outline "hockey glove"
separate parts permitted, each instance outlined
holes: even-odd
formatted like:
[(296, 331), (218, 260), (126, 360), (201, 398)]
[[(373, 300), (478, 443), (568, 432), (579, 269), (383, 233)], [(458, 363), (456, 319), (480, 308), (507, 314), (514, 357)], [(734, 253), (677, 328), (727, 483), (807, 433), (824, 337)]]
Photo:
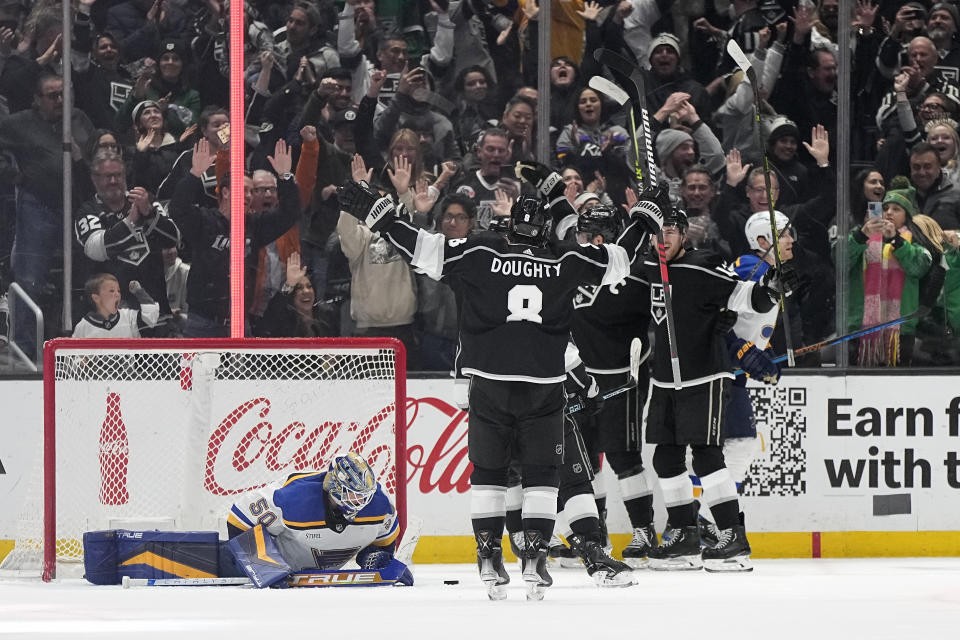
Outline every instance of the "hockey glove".
[(563, 195), (566, 186), (560, 175), (548, 166), (532, 161), (518, 161), (515, 165), (515, 173), (518, 179), (533, 185), (541, 196), (552, 202)]
[(728, 348), (732, 361), (749, 376), (764, 383), (773, 385), (777, 384), (780, 372), (779, 368), (773, 361), (768, 353), (760, 350), (751, 342), (732, 336), (728, 341)]
[(372, 231), (377, 232), (389, 225), (397, 216), (396, 208), (390, 196), (382, 196), (365, 182), (356, 182), (350, 179), (338, 188), (338, 196), (341, 210), (350, 214), (362, 222)]
[(573, 390), (567, 394), (567, 406), (579, 405), (583, 408), (578, 413), (582, 416), (593, 416), (597, 414), (602, 410), (604, 402), (599, 392), (599, 387), (593, 376), (590, 376), (588, 386), (578, 390)]
[(735, 326), (738, 319), (738, 312), (728, 309), (722, 309), (719, 313), (714, 326), (715, 333), (725, 336)]
[(799, 287), (799, 277), (793, 267), (788, 264), (783, 264), (779, 271), (775, 268), (768, 269), (763, 277), (762, 284), (766, 289), (771, 298), (775, 302), (779, 302), (781, 291), (786, 298)]
[(630, 210), (630, 218), (643, 226), (649, 233), (656, 235), (660, 233), (664, 222), (664, 217), (672, 208), (668, 190), (663, 184), (655, 188), (645, 188), (639, 199)]

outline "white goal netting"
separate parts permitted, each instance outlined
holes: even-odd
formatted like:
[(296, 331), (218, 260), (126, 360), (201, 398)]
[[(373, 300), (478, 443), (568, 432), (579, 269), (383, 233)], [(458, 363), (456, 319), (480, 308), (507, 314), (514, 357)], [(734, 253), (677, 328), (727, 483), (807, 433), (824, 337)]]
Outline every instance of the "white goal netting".
[(35, 480), (24, 501), (15, 545), (0, 569), (50, 577), (52, 568), (82, 561), (82, 535), (85, 531), (115, 528), (225, 531), (226, 512), (239, 494), (303, 470), (323, 470), (333, 457), (352, 450), (363, 454), (404, 517), (403, 473), (398, 464), (404, 457), (402, 413), (398, 428), (398, 403), (403, 403), (402, 345), (393, 340), (239, 341), (54, 341), (47, 345), (44, 400), (45, 424), (42, 450), (37, 450)]

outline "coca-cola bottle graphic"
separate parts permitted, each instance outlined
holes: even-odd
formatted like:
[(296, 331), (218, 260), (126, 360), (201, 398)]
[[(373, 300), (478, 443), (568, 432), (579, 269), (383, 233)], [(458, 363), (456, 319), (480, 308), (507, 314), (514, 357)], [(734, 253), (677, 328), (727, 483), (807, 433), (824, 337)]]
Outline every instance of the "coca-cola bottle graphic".
[(122, 418), (120, 403), (120, 397), (117, 393), (111, 392), (107, 394), (105, 418), (101, 428), (99, 444), (100, 482), (99, 500), (102, 505), (120, 505), (129, 503), (130, 496), (127, 485), (129, 458), (129, 444), (126, 428)]

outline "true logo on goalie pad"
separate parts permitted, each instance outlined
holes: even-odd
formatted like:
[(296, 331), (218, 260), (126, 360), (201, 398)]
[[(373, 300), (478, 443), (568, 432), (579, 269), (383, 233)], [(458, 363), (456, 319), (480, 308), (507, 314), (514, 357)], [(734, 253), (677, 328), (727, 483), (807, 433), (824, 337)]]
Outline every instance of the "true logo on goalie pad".
[(663, 287), (661, 283), (651, 283), (651, 316), (658, 326), (663, 321), (666, 316)]
[(290, 581), (292, 586), (323, 586), (346, 585), (359, 585), (381, 583), (387, 581), (382, 580), (378, 572), (331, 572), (327, 573), (307, 574), (293, 574)]

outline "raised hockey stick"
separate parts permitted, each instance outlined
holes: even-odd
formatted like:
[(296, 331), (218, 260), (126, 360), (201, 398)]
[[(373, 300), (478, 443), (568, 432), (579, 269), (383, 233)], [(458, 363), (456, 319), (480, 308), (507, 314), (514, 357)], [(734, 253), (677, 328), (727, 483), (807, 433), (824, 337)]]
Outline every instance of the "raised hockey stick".
[[(635, 170), (638, 181), (646, 188), (657, 187), (657, 177), (651, 147), (653, 142), (651, 134), (643, 76), (638, 68), (629, 60), (611, 50), (602, 48), (594, 51), (594, 60), (610, 69), (611, 73), (626, 86), (632, 86), (635, 96), (631, 98), (633, 105), (639, 108), (641, 116), (646, 170), (641, 166), (636, 122), (633, 108), (628, 109), (632, 141), (635, 155)], [(682, 380), (672, 302), (672, 295), (662, 229), (657, 235), (657, 246), (667, 328), (667, 333), (674, 387), (679, 390), (682, 386)], [(627, 92), (619, 87), (619, 94), (610, 96), (616, 100)], [(602, 91), (591, 83), (591, 88)]]
[[(884, 329), (902, 324), (916, 318), (922, 317), (929, 313), (929, 309), (923, 308), (919, 308), (917, 311), (897, 318), (893, 320), (878, 324), (843, 335), (832, 338), (796, 349), (794, 355), (800, 355), (817, 351), (823, 348), (849, 341)], [(785, 361), (788, 355), (784, 354), (773, 358), (772, 362), (777, 363)], [(740, 369), (736, 369), (733, 375), (742, 375), (744, 371)]]
[[(642, 357), (642, 343), (641, 339), (636, 337), (631, 341), (630, 350), (630, 368), (628, 381), (622, 385), (613, 388), (599, 395), (600, 401), (605, 401), (629, 391), (637, 386), (638, 382), (639, 369)], [(568, 415), (581, 411), (584, 407), (583, 403), (568, 405), (567, 410)]]
[[(769, 161), (765, 146), (762, 140), (760, 125), (760, 110), (761, 106), (760, 89), (756, 73), (743, 51), (733, 38), (727, 41), (727, 51), (749, 80), (754, 93), (755, 110), (754, 134), (757, 146), (762, 153), (765, 187), (767, 195), (769, 216), (773, 237), (777, 240), (771, 243), (774, 249), (775, 263), (778, 272), (782, 272), (782, 263), (779, 242), (780, 237), (776, 224), (772, 186)], [(781, 289), (780, 294), (780, 306), (783, 318), (784, 331), (787, 353), (788, 366), (795, 367), (795, 354), (792, 343), (789, 315), (787, 311), (785, 294)]]

